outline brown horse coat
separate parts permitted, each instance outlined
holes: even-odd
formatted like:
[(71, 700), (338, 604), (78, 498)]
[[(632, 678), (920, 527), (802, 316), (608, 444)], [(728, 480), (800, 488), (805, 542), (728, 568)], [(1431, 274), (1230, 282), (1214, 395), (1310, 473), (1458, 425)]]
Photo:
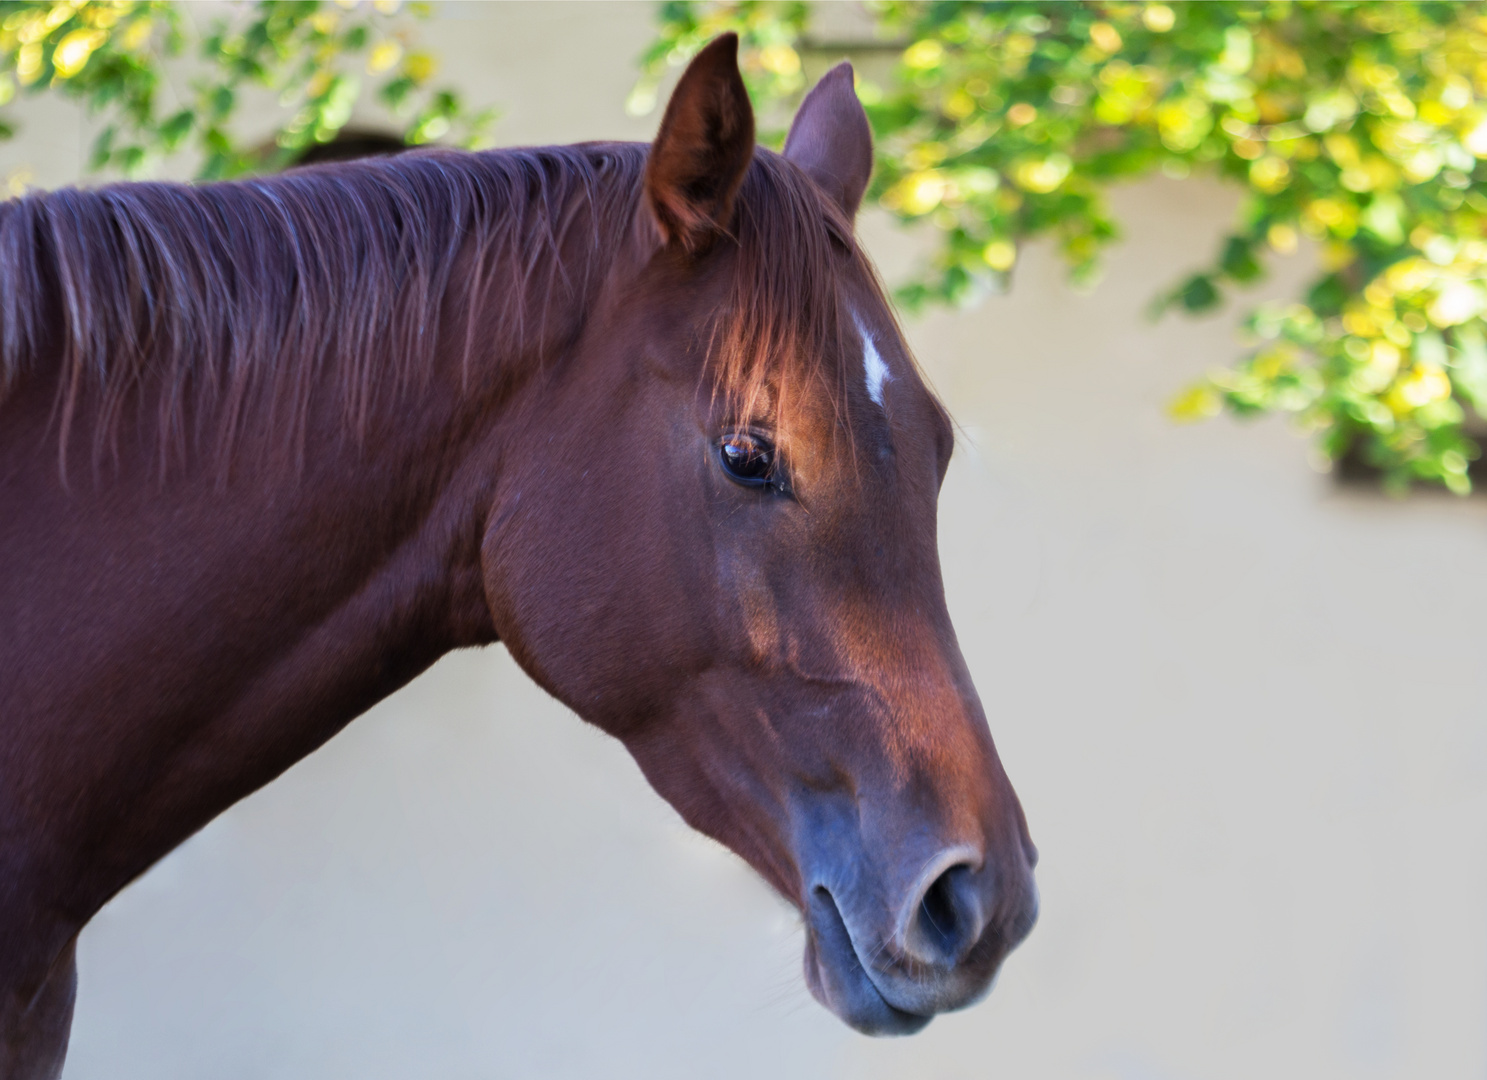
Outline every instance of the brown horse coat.
[(829, 74), (804, 102), (782, 156), (757, 149), (731, 36), (704, 49), (680, 82), (653, 146), (605, 144), (470, 154), (436, 151), (204, 187), (144, 183), (31, 195), (0, 206), (0, 1078), (56, 1077), (64, 1057), (75, 985), (73, 946), (80, 929), (120, 889), (224, 808), (272, 779), (451, 649), (501, 641), (540, 685), (627, 745), (655, 787), (690, 823), (734, 848), (803, 912), (808, 983), (823, 1003), (866, 1032), (907, 1032), (979, 996), (1034, 919), (1033, 850), (945, 612), (935, 540), (935, 502), (954, 439), (943, 411), (920, 380), (851, 226), (871, 169), (871, 140), (845, 64)]

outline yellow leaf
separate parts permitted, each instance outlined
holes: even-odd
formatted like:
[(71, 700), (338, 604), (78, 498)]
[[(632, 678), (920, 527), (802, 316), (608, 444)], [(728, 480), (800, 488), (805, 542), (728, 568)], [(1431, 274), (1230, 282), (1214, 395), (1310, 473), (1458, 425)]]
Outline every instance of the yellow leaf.
[(1180, 422), (1193, 422), (1209, 418), (1215, 415), (1221, 410), (1222, 400), (1219, 394), (1207, 383), (1192, 387), (1178, 395), (1169, 405), (1168, 412), (1171, 418)]
[(903, 61), (907, 67), (921, 70), (931, 68), (937, 65), (943, 57), (943, 47), (939, 42), (932, 40), (921, 40), (910, 46), (903, 54)]
[(922, 215), (930, 212), (940, 205), (946, 190), (946, 181), (942, 174), (934, 170), (924, 170), (908, 175), (885, 194), (884, 202), (892, 209), (911, 215)]
[(1006, 115), (1009, 123), (1015, 127), (1025, 126), (1037, 118), (1037, 108), (1028, 103), (1020, 102), (1011, 106), (1007, 111)]
[(1487, 158), (1487, 120), (1484, 120), (1470, 131), (1463, 140), (1465, 147), (1475, 156), (1479, 158)]
[(102, 29), (109, 29), (123, 16), (133, 4), (126, 3), (104, 4), (92, 4), (86, 5), (80, 14), (83, 19), (91, 26)]
[(1092, 43), (1101, 51), (1107, 54), (1113, 54), (1122, 47), (1122, 38), (1114, 26), (1104, 21), (1097, 21), (1090, 24), (1089, 35)]
[(1369, 349), (1367, 362), (1349, 377), (1349, 384), (1357, 391), (1368, 394), (1376, 394), (1388, 387), (1397, 374), (1402, 358), (1402, 352), (1390, 342), (1378, 340), (1371, 343)]
[(1350, 135), (1342, 133), (1332, 133), (1325, 135), (1323, 141), (1328, 153), (1337, 164), (1345, 168), (1358, 166), (1361, 159), (1357, 143)]
[(1148, 3), (1143, 11), (1143, 22), (1147, 29), (1157, 33), (1163, 33), (1171, 30), (1175, 22), (1175, 15), (1172, 9), (1165, 4), (1157, 3)]
[(798, 74), (801, 69), (801, 63), (798, 53), (787, 44), (772, 44), (762, 49), (759, 55), (759, 62), (764, 69), (778, 76), (786, 77)]
[(389, 39), (377, 44), (369, 53), (367, 63), (367, 71), (372, 74), (378, 74), (392, 68), (402, 56), (402, 47), (397, 41)]
[(1464, 281), (1454, 280), (1447, 283), (1428, 307), (1427, 314), (1431, 322), (1440, 327), (1448, 327), (1464, 323), (1481, 312), (1484, 306), (1482, 293), (1479, 289)]
[(67, 22), (81, 5), (81, 0), (63, 0), (48, 6), (44, 14), (39, 14), (33, 18), (27, 26), (22, 28), (19, 38), (24, 42), (40, 42), (49, 34)]
[(1418, 292), (1431, 284), (1435, 279), (1437, 271), (1424, 259), (1411, 257), (1394, 264), (1385, 273), (1384, 278), (1387, 285), (1397, 293), (1407, 295)]
[(1270, 226), (1267, 232), (1267, 240), (1272, 249), (1281, 254), (1292, 254), (1298, 247), (1298, 237), (1295, 229), (1291, 225), (1283, 223), (1277, 223)]
[(1439, 127), (1444, 126), (1450, 122), (1453, 116), (1453, 112), (1440, 102), (1434, 101), (1426, 101), (1419, 106), (1419, 118), (1429, 124)]
[(1398, 415), (1447, 398), (1451, 395), (1451, 385), (1448, 375), (1438, 366), (1425, 361), (1414, 365), (1406, 375), (1397, 381), (1385, 399), (1385, 403)]
[(1289, 357), (1283, 351), (1273, 349), (1256, 357), (1251, 365), (1251, 372), (1260, 379), (1269, 383), (1290, 369)]
[(1350, 208), (1339, 201), (1327, 198), (1314, 200), (1306, 206), (1304, 213), (1310, 219), (1325, 227), (1332, 227), (1342, 224), (1350, 218)]
[(1434, 177), (1440, 170), (1443, 164), (1440, 152), (1433, 147), (1426, 146), (1416, 151), (1404, 164), (1405, 175), (1412, 183), (1425, 183)]
[(1008, 270), (1015, 264), (1017, 257), (1017, 250), (1015, 244), (1005, 239), (996, 239), (986, 245), (982, 252), (983, 261), (993, 270), (1004, 272)]
[(24, 195), (30, 185), (35, 180), (34, 173), (28, 168), (21, 168), (6, 176), (0, 186), (11, 198), (18, 198)]
[(1265, 146), (1258, 141), (1246, 138), (1241, 138), (1234, 141), (1232, 145), (1235, 154), (1241, 158), (1252, 161), (1257, 160), (1265, 154)]
[(976, 111), (976, 100), (962, 88), (956, 91), (948, 96), (942, 107), (944, 114), (953, 120), (963, 120)]
[(948, 152), (947, 148), (943, 143), (935, 142), (925, 142), (917, 145), (908, 150), (904, 157), (904, 162), (909, 169), (919, 171), (931, 168), (944, 160)]
[(42, 47), (39, 42), (31, 42), (21, 46), (16, 55), (16, 73), (19, 83), (23, 86), (32, 85), (39, 77), (41, 72), (43, 56)]
[(1072, 163), (1066, 155), (1054, 154), (1044, 159), (1035, 159), (1024, 161), (1016, 166), (1013, 172), (1014, 181), (1024, 190), (1039, 193), (1050, 193), (1063, 184), (1072, 171)]
[(1321, 253), (1320, 261), (1324, 269), (1330, 272), (1339, 270), (1353, 262), (1355, 257), (1355, 252), (1350, 244), (1334, 241), (1325, 245)]
[(1289, 182), (1290, 168), (1286, 161), (1273, 155), (1267, 155), (1253, 162), (1249, 170), (1250, 181), (1263, 192), (1272, 193), (1282, 190)]
[(152, 20), (148, 16), (135, 19), (124, 32), (120, 40), (122, 48), (129, 52), (137, 51), (145, 46), (149, 40), (153, 26)]
[(108, 36), (105, 31), (94, 29), (79, 29), (70, 32), (61, 39), (53, 54), (53, 63), (57, 76), (62, 79), (67, 79), (79, 73), (86, 65), (92, 53), (107, 40)]
[(415, 53), (409, 55), (404, 62), (403, 71), (416, 83), (422, 83), (433, 75), (437, 67), (434, 58), (425, 53)]

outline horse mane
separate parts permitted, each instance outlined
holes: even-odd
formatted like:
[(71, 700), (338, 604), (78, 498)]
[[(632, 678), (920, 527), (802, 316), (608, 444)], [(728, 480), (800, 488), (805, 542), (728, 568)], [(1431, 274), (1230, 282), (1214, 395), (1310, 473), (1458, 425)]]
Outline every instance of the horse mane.
[[(133, 183), (35, 193), (0, 204), (0, 409), (23, 380), (56, 363), (64, 458), (68, 429), (83, 400), (97, 402), (95, 441), (111, 430), (131, 396), (155, 387), (162, 444), (208, 425), (229, 443), (255, 403), (301, 443), (313, 393), (323, 380), (339, 387), (349, 428), (361, 436), (375, 403), (419, 380), (451, 328), (441, 316), (452, 299), (464, 313), (462, 349), (469, 378), (476, 304), (494, 267), (516, 275), (517, 286), (496, 299), (508, 349), (546, 338), (549, 309), (592, 300), (635, 216), (647, 150), (645, 144), (587, 144), (471, 153), (437, 150), (305, 169), (267, 178), (205, 184)], [(850, 226), (802, 173), (776, 154), (758, 151), (736, 201), (737, 270), (730, 309), (708, 342), (716, 380), (738, 412), (751, 410), (767, 387), (818, 377), (841, 325), (834, 287), (843, 249), (857, 255)]]

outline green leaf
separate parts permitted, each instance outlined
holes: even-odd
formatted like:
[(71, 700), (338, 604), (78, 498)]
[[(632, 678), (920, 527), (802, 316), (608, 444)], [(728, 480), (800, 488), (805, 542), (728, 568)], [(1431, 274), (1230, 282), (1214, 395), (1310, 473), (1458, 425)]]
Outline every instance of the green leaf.
[(1220, 294), (1209, 275), (1197, 274), (1192, 276), (1179, 287), (1176, 294), (1178, 301), (1186, 311), (1196, 314), (1208, 312), (1218, 306), (1221, 301)]
[(196, 113), (190, 109), (183, 109), (164, 121), (159, 128), (159, 138), (166, 151), (174, 151), (191, 131), (196, 121)]
[[(1253, 242), (1242, 237), (1230, 237), (1226, 243), (1220, 259), (1220, 267), (1228, 278), (1238, 283), (1245, 284), (1254, 282), (1263, 276), (1263, 268), (1255, 256)], [(1187, 305), (1189, 310), (1198, 310)]]

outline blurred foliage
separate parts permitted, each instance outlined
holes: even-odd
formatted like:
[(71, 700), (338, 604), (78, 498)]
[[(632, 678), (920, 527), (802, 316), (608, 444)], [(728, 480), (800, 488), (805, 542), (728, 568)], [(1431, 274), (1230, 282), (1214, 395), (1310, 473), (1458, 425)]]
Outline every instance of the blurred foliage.
[[(199, 176), (214, 179), (284, 166), (312, 143), (330, 141), (348, 120), (367, 76), (376, 82), (376, 98), (405, 120), (404, 138), (411, 143), (430, 142), (454, 133), (465, 143), (478, 138), (493, 116), (468, 111), (455, 91), (430, 85), (437, 66), (434, 57), (416, 49), (410, 21), (429, 16), (428, 5), (379, 2), (370, 5), (293, 0), (201, 6), (151, 0), (0, 0), (0, 110), (19, 94), (60, 93), (106, 121), (93, 146), (90, 169), (115, 168), (127, 176), (139, 176), (168, 155), (192, 149), (202, 155)], [(232, 128), (244, 94), (255, 88), (268, 92), (283, 114), (269, 151), (244, 143)], [(15, 132), (0, 112), (0, 138)]]
[[(1240, 184), (1246, 192), (1239, 218), (1209, 264), (1158, 298), (1153, 308), (1205, 312), (1264, 275), (1266, 251), (1290, 254), (1305, 236), (1320, 250), (1320, 268), (1303, 297), (1248, 313), (1245, 354), (1177, 397), (1171, 411), (1180, 419), (1280, 411), (1295, 414), (1332, 460), (1355, 448), (1398, 490), (1417, 479), (1468, 492), (1468, 464), (1480, 451), (1468, 431), (1487, 411), (1487, 79), (1487, 9), (1480, 3), (1271, 0), (1267, 2), (928, 2), (881, 0), (866, 5), (893, 66), (881, 84), (859, 77), (859, 89), (879, 142), (872, 198), (905, 222), (928, 221), (942, 237), (934, 259), (900, 294), (905, 303), (968, 302), (1007, 285), (1023, 241), (1045, 237), (1056, 243), (1080, 283), (1094, 278), (1103, 249), (1119, 236), (1105, 197), (1111, 184), (1160, 172), (1178, 179), (1198, 170)], [(802, 57), (813, 51), (809, 5), (736, 0), (722, 3), (665, 3), (633, 105), (645, 107), (660, 76), (724, 29), (740, 32), (747, 81), (763, 109), (791, 100), (803, 90)]]

